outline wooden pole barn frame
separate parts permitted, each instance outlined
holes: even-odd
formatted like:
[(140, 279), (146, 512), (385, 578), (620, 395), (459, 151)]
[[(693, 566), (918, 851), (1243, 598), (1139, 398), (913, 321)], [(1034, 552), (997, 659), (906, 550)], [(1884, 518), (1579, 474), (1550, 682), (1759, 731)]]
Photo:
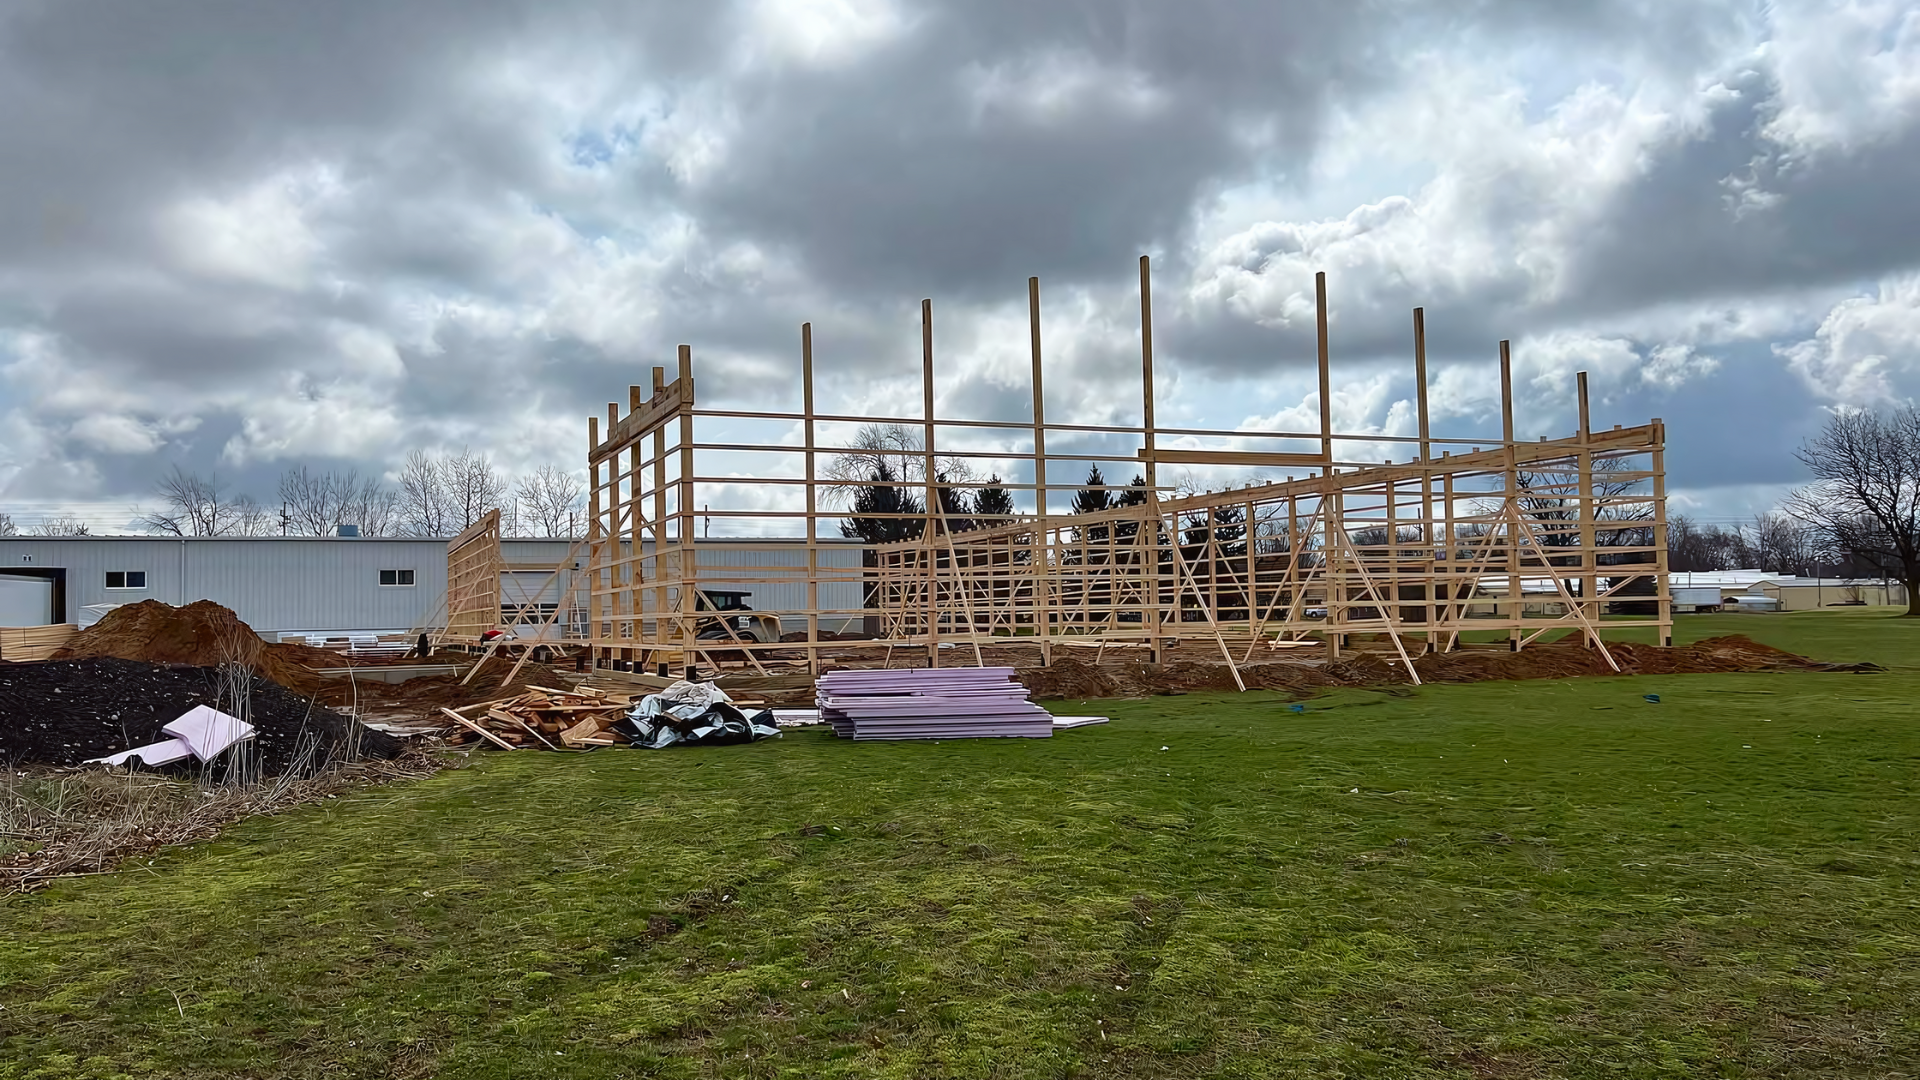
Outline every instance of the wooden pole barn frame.
[[(1516, 439), (1509, 343), (1500, 342), (1500, 437), (1435, 439), (1429, 432), (1424, 311), (1413, 311), (1417, 436), (1333, 432), (1325, 274), (1316, 274), (1319, 431), (1172, 429), (1154, 425), (1150, 261), (1141, 257), (1142, 425), (1052, 424), (1045, 417), (1039, 279), (1029, 279), (1032, 419), (1008, 423), (936, 415), (932, 302), (922, 302), (921, 417), (850, 417), (815, 412), (811, 323), (800, 334), (802, 411), (794, 413), (699, 408), (690, 347), (680, 345), (673, 379), (655, 366), (650, 389), (632, 386), (626, 412), (610, 402), (605, 419), (589, 417), (588, 645), (596, 668), (643, 669), (656, 662), (743, 662), (764, 673), (770, 663), (801, 661), (814, 673), (829, 662), (908, 664), (984, 664), (984, 648), (1029, 647), (1044, 665), (1066, 646), (1081, 658), (1163, 661), (1183, 639), (1232, 668), (1320, 646), (1328, 657), (1378, 644), (1413, 677), (1418, 654), (1461, 649), (1466, 631), (1495, 631), (1515, 651), (1567, 629), (1618, 669), (1601, 635), (1606, 606), (1630, 600), (1640, 614), (1606, 619), (1605, 628), (1653, 627), (1661, 644), (1671, 643), (1664, 499), (1664, 424), (1591, 429), (1585, 371), (1577, 375), (1578, 430), (1562, 438)], [(898, 424), (921, 433), (922, 503), (919, 520), (917, 538), (873, 547), (864, 567), (828, 566), (819, 558), (847, 510), (823, 507), (831, 490), (818, 458), (850, 449), (819, 444), (824, 424)], [(763, 643), (737, 634), (702, 641), (698, 591), (805, 581), (806, 607), (776, 611), (785, 626), (805, 625), (804, 639)], [(1031, 498), (1031, 509), (991, 523), (949, 520), (939, 496), (946, 484), (934, 464), (957, 457), (1030, 463), (1033, 483), (1001, 485)], [(1133, 504), (1088, 514), (1060, 514), (1048, 500), (1081, 489), (1059, 472), (1116, 460), (1113, 454), (1049, 453), (1047, 440), (1126, 439), (1143, 480)], [(750, 522), (783, 542), (728, 539), (732, 566), (703, 564), (695, 520)], [(705, 420), (784, 422), (799, 443), (703, 442), (696, 435)], [(1164, 484), (1162, 466), (1265, 470), (1261, 482), (1204, 491)], [(789, 510), (705, 504), (703, 489), (800, 487), (802, 504)], [(703, 476), (700, 454), (755, 454), (750, 474)], [(1402, 444), (1403, 461), (1345, 461), (1339, 452), (1360, 444)], [(942, 448), (942, 431), (1004, 439), (990, 451)], [(823, 585), (859, 585), (860, 607), (821, 607)], [(878, 625), (869, 641), (822, 636), (825, 626)], [(797, 525), (806, 559), (741, 557), (740, 552), (792, 552)]]

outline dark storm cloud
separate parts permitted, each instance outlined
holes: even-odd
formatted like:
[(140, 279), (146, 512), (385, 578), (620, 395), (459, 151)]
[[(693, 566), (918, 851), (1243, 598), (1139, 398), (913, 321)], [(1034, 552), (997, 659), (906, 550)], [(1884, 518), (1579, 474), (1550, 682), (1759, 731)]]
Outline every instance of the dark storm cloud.
[[(1328, 95), (1375, 81), (1381, 73), (1363, 61), (1366, 6), (1217, 0), (1198, 4), (1061, 5), (1002, 2), (955, 4), (932, 11), (906, 42), (853, 71), (788, 74), (748, 82), (735, 96), (742, 126), (722, 174), (691, 199), (721, 227), (791, 246), (834, 284), (860, 291), (906, 287), (964, 300), (1035, 274), (1081, 279), (1124, 275), (1133, 254), (1177, 236), (1199, 191), (1244, 169), (1268, 146), (1294, 156), (1311, 149)], [(1061, 97), (1053, 113), (1024, 103), (1051, 92)], [(1244, 133), (1257, 126), (1267, 133), (1257, 144)], [(1129, 98), (1128, 81), (1139, 81), (1137, 99)]]
[[(104, 493), (143, 490), (168, 464), (227, 469), (264, 499), (280, 466), (339, 448), (285, 418), (302, 394), (383, 409), (359, 466), (382, 472), (409, 448), (563, 424), (571, 449), (577, 423), (692, 343), (704, 403), (797, 405), (799, 323), (813, 320), (823, 409), (895, 379), (918, 386), (917, 298), (935, 297), (945, 414), (1021, 417), (1030, 406), (1023, 380), (963, 366), (987, 324), (1020, 339), (1026, 275), (1042, 275), (1049, 292), (1048, 409), (1054, 420), (1136, 419), (1135, 256), (1154, 251), (1161, 369), (1201, 395), (1209, 381), (1311, 369), (1312, 320), (1262, 327), (1229, 305), (1193, 299), (1192, 231), (1212, 196), (1239, 183), (1301, 188), (1336, 110), (1348, 114), (1422, 76), (1433, 43), (1512, 51), (1595, 50), (1684, 75), (1745, 47), (1746, 6), (1601, 0), (1581, 3), (1254, 0), (902, 3), (899, 35), (818, 63), (753, 56), (753, 5), (452, 0), (157, 4), (135, 0), (47, 0), (12, 4), (0, 19), (0, 154), (0, 364), (12, 333), (44, 340), (71, 386), (137, 387), (152, 400), (116, 414), (164, 432), (158, 454), (111, 453), (71, 432), (77, 412), (37, 419), (43, 468), (6, 480), (9, 498), (73, 462), (92, 463)], [(1707, 135), (1663, 147), (1605, 212), (1560, 307), (1543, 307), (1521, 278), (1473, 280), (1423, 296), (1391, 258), (1330, 266), (1337, 370), (1356, 375), (1411, 356), (1410, 307), (1426, 303), (1432, 362), (1491, 359), (1495, 342), (1676, 299), (1731, 297), (1907, 267), (1900, 230), (1916, 233), (1914, 134), (1785, 168), (1757, 133), (1775, 87), (1759, 75), (1718, 111)], [(178, 208), (196, 201), (272, 218), (245, 198), (307, 183), (291, 200), (288, 248), (221, 247)], [(1524, 248), (1528, 193), (1497, 188), (1484, 226), (1496, 247)], [(1722, 181), (1755, 161), (1773, 204), (1733, 218)], [(42, 405), (28, 379), (0, 377), (0, 403), (31, 413)], [(1299, 254), (1299, 236), (1278, 229), (1253, 246), (1250, 261)], [(235, 467), (219, 457), (233, 437), (252, 454)], [(1051, 297), (1093, 295), (1088, 313)], [(1282, 285), (1311, 298), (1311, 273)]]
[[(1740, 97), (1715, 109), (1707, 134), (1657, 158), (1639, 181), (1621, 190), (1601, 216), (1609, 225), (1591, 235), (1579, 258), (1566, 303), (1540, 312), (1540, 318), (1614, 312), (1660, 302), (1715, 299), (1785, 289), (1847, 284), (1920, 264), (1912, 238), (1920, 235), (1920, 147), (1920, 121), (1913, 122), (1879, 140), (1849, 152), (1796, 153), (1767, 141), (1760, 131), (1775, 109), (1777, 88), (1757, 73), (1739, 83)], [(1751, 185), (1759, 200), (1740, 205), (1740, 184)]]

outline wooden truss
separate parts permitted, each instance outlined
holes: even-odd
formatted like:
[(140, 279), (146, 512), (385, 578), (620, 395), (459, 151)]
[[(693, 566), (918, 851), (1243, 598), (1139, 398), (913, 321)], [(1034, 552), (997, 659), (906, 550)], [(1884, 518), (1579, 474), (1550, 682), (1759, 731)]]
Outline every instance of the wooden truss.
[[(1417, 654), (1459, 648), (1468, 631), (1518, 650), (1555, 631), (1567, 631), (1608, 659), (1601, 627), (1647, 626), (1670, 641), (1664, 514), (1664, 424), (1591, 429), (1584, 371), (1577, 377), (1578, 430), (1560, 439), (1516, 438), (1509, 343), (1499, 343), (1502, 432), (1498, 438), (1437, 438), (1430, 435), (1423, 311), (1414, 310), (1417, 436), (1333, 432), (1325, 274), (1316, 275), (1320, 429), (1309, 432), (1159, 428), (1154, 420), (1150, 263), (1141, 258), (1142, 424), (1115, 426), (1048, 423), (1044, 406), (1039, 280), (1029, 279), (1032, 419), (1009, 422), (936, 417), (931, 301), (922, 303), (922, 415), (916, 418), (839, 416), (815, 411), (812, 324), (801, 326), (799, 413), (698, 408), (689, 346), (680, 345), (675, 379), (656, 366), (649, 393), (632, 386), (627, 408), (589, 419), (588, 637), (596, 666), (629, 668), (664, 659), (705, 664), (735, 660), (762, 670), (776, 659), (803, 659), (811, 670), (858, 649), (924, 649), (925, 663), (984, 663), (986, 648), (1031, 647), (1048, 663), (1062, 646), (1090, 659), (1163, 659), (1179, 641), (1200, 642), (1232, 668), (1309, 649), (1379, 648), (1410, 670)], [(832, 506), (821, 460), (847, 451), (819, 441), (821, 425), (876, 424), (906, 425), (919, 436), (918, 512), (869, 516), (910, 519), (914, 538), (870, 548), (861, 568), (821, 559), (845, 507)], [(942, 513), (949, 488), (935, 463), (960, 458), (1012, 459), (1032, 481), (1002, 485), (1026, 506), (992, 523)], [(1142, 479), (1127, 506), (1072, 514), (1059, 505), (1090, 463), (1113, 463), (1112, 454), (1048, 453), (1047, 439), (1125, 438)], [(774, 611), (795, 641), (753, 639), (701, 612), (700, 589), (804, 585), (805, 600)], [(723, 563), (696, 542), (696, 523), (716, 518), (782, 541), (730, 538)], [(782, 442), (700, 441), (704, 423), (779, 425)], [(1239, 482), (1173, 486), (1163, 483), (1163, 465), (1238, 475)], [(753, 464), (728, 476), (701, 471), (702, 462), (746, 454)], [(786, 496), (748, 507), (723, 497), (747, 485)], [(1402, 461), (1349, 461), (1356, 449), (1402, 445)], [(867, 629), (861, 642), (824, 632), (858, 623)], [(717, 510), (702, 494), (723, 491)]]

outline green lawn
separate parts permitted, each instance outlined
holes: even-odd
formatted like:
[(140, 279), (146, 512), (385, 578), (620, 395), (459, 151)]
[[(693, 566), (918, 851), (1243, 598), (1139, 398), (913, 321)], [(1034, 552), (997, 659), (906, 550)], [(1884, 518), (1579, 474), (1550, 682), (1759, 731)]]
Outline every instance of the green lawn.
[[(1835, 662), (1869, 661), (1887, 665), (1920, 663), (1915, 654), (1920, 632), (1901, 631), (1902, 622), (1888, 620), (1905, 612), (1905, 607), (1873, 607), (1800, 612), (1681, 614), (1674, 617), (1674, 645), (1684, 645), (1704, 638), (1740, 633), (1773, 646)], [(1602, 627), (1603, 638), (1653, 644), (1656, 638), (1652, 627)], [(1507, 631), (1467, 631), (1462, 636), (1464, 640), (1480, 642), (1506, 641)], [(1542, 639), (1552, 641), (1570, 637), (1575, 631), (1553, 631)]]
[(1735, 631), (1830, 659), (1903, 665), (1891, 673), (1691, 676), (1438, 686), (1388, 694), (1342, 690), (1293, 713), (1278, 695), (1195, 695), (1097, 704), (1115, 723), (1042, 740), (850, 745), (813, 730), (739, 749), (482, 756), (473, 767), (237, 827), (219, 842), (0, 904), (0, 1077), (619, 1077), (1900, 1076), (1920, 1063), (1920, 668), (1920, 621), (1828, 612), (1682, 618), (1682, 639)]

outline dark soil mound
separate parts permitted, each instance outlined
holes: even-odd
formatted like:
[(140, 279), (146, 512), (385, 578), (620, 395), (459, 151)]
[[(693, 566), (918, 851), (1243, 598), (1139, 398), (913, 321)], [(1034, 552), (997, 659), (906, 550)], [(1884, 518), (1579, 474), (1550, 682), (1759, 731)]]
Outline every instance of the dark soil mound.
[[(217, 668), (166, 666), (114, 658), (95, 658), (0, 666), (0, 764), (68, 765), (166, 739), (160, 728), (199, 704), (235, 713)], [(251, 749), (267, 775), (280, 775), (295, 766), (356, 757), (396, 758), (402, 747), (400, 741), (333, 712), (268, 679), (252, 678), (247, 719), (257, 730)]]
[(214, 667), (227, 662), (243, 663), (267, 679), (306, 693), (314, 692), (319, 681), (306, 666), (333, 655), (322, 650), (290, 645), (269, 645), (232, 611), (207, 599), (177, 608), (153, 599), (113, 609), (99, 622), (76, 635), (53, 659), (57, 660), (108, 657), (152, 663)]

